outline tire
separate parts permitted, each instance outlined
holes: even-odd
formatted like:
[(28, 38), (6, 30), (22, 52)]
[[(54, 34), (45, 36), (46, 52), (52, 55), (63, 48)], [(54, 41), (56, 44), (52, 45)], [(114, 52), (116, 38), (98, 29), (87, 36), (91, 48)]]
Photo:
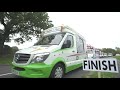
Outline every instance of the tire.
[(53, 69), (51, 73), (50, 78), (63, 78), (65, 72), (65, 68), (63, 64), (59, 63), (60, 64), (56, 64)]

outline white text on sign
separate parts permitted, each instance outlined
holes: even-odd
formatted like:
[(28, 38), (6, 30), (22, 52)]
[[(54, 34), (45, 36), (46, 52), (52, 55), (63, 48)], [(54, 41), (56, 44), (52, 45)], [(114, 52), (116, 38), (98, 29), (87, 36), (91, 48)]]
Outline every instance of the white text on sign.
[(96, 71), (107, 72), (111, 72), (118, 73), (118, 67), (117, 60), (115, 59), (84, 59), (83, 62), (83, 70), (92, 71)]

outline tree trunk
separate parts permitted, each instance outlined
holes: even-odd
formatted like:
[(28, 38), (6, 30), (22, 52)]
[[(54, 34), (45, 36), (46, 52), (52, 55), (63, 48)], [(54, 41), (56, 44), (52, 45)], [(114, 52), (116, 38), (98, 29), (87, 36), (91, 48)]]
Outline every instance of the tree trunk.
[(0, 55), (1, 57), (4, 53), (3, 54), (4, 50), (3, 49), (4, 45), (4, 41), (2, 41), (4, 40), (0, 41)]
[(0, 41), (0, 55), (1, 57), (4, 53), (4, 47), (5, 37), (2, 35), (1, 34)]
[(8, 39), (9, 35), (9, 30), (6, 30), (6, 27), (5, 30), (5, 31), (3, 35), (0, 35), (1, 36), (0, 39), (0, 56), (4, 55), (4, 44), (7, 37)]
[[(3, 49), (5, 40), (4, 38), (4, 34), (0, 34), (0, 56), (4, 55), (3, 54), (4, 49), (3, 51)], [(6, 30), (6, 25), (4, 21), (4, 18), (2, 18), (1, 21), (1, 23), (4, 27)]]

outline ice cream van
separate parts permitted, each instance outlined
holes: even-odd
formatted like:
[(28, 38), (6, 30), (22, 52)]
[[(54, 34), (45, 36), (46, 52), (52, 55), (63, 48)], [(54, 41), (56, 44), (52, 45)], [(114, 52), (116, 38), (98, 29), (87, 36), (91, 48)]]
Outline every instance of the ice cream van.
[(84, 59), (87, 57), (86, 52), (86, 42), (84, 38), (78, 33), (74, 30), (68, 26), (60, 26), (56, 27), (53, 27), (43, 31), (40, 38), (33, 46), (16, 52), (12, 63), (12, 73), (19, 76), (29, 78), (62, 78), (66, 73), (70, 71), (78, 68), (82, 66), (82, 59)]

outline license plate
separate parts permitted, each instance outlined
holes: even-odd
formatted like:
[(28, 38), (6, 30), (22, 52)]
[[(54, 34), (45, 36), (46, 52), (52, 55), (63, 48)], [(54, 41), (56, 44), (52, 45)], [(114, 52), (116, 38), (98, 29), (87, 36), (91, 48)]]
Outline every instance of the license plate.
[(18, 75), (19, 75), (19, 71), (13, 69), (12, 72), (13, 74)]

